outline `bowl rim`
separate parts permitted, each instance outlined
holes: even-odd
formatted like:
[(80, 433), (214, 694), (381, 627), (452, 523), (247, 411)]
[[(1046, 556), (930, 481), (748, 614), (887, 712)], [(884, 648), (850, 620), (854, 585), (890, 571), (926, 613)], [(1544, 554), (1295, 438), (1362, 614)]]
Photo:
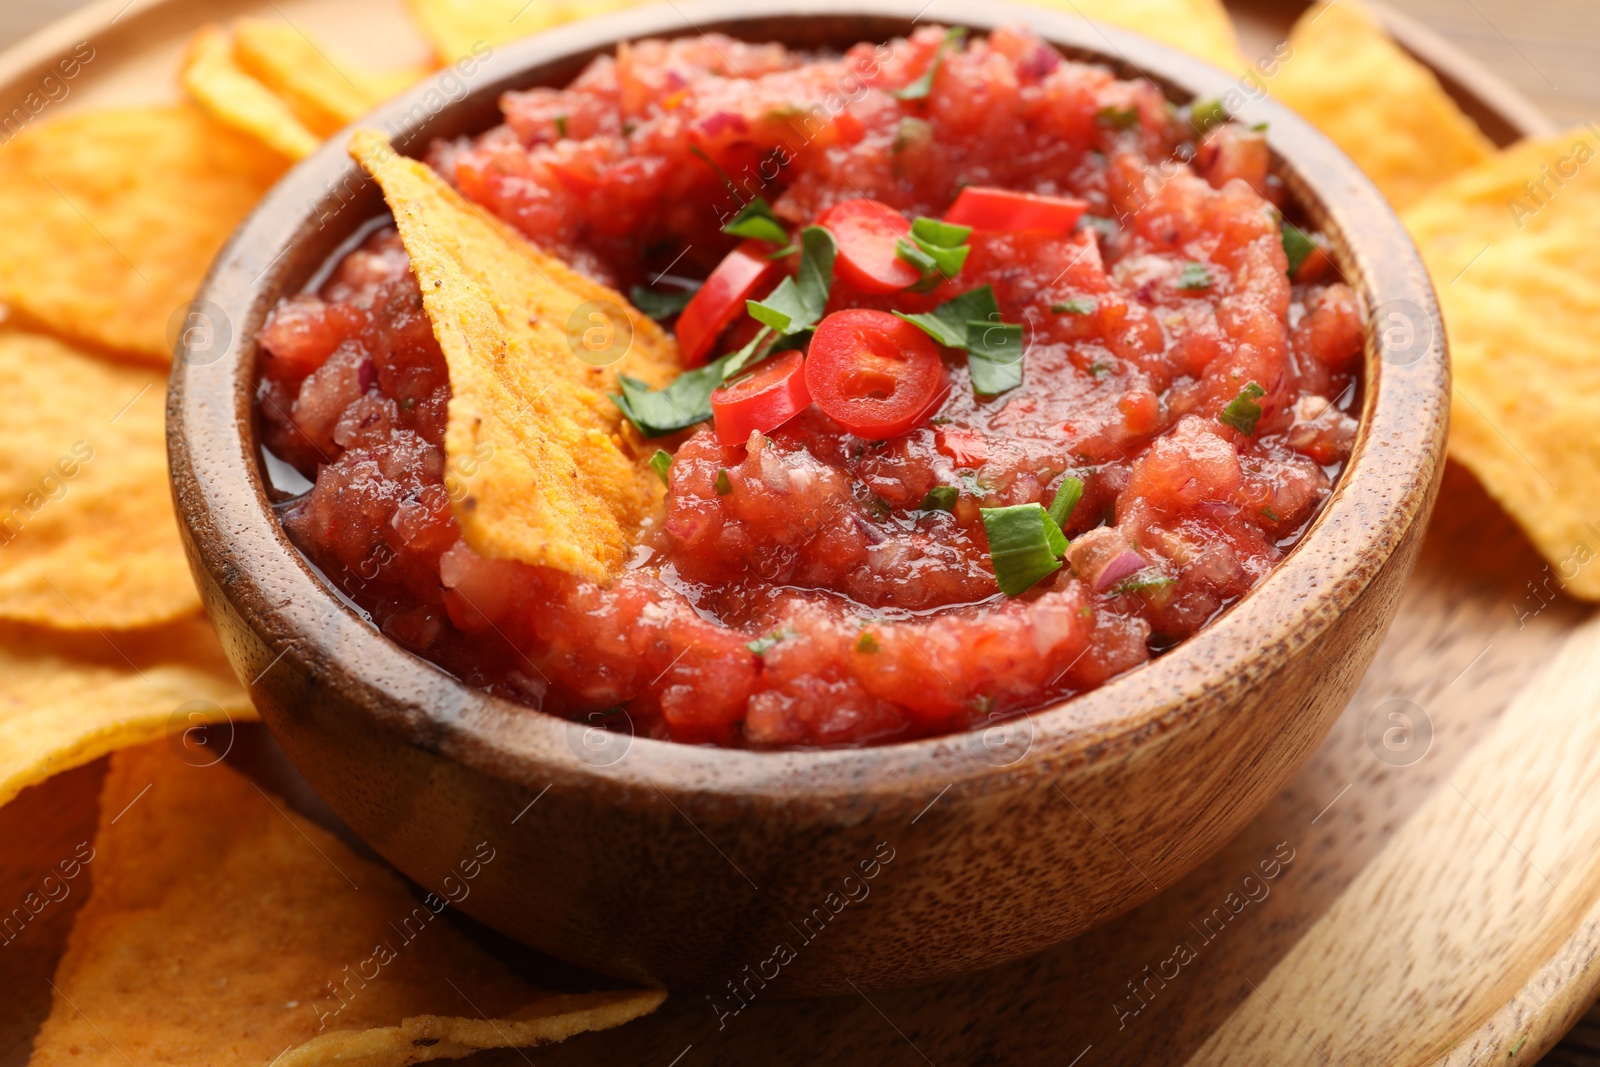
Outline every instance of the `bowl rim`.
[[(1142, 742), (1220, 711), (1301, 653), (1323, 654), (1317, 642), (1377, 576), (1428, 508), (1441, 466), (1448, 419), (1449, 371), (1444, 331), (1428, 273), (1394, 211), (1357, 167), (1305, 121), (1264, 95), (1231, 110), (1241, 122), (1265, 123), (1274, 166), (1295, 200), (1336, 244), (1340, 266), (1361, 299), (1368, 321), (1360, 428), (1354, 449), (1334, 492), (1291, 551), (1256, 587), (1189, 639), (1100, 687), (984, 729), (869, 747), (760, 751), (632, 738), (619, 758), (594, 759), (583, 725), (490, 696), (396, 645), (363, 619), (289, 541), (267, 497), (253, 415), (255, 336), (267, 310), (310, 276), (293, 255), (333, 217), (372, 199), (374, 185), (347, 157), (348, 129), (299, 164), (261, 201), (220, 253), (192, 306), (221, 314), (231, 333), (223, 350), (191, 348), (186, 333), (173, 361), (168, 413), (169, 454), (180, 525), (199, 584), (213, 589), (262, 642), (267, 656), (249, 687), (286, 656), (383, 726), (487, 774), (537, 787), (605, 780), (621, 804), (642, 797), (774, 797), (788, 804), (920, 807), (937, 792), (986, 793), (1130, 753)], [(1071, 56), (1105, 64), (1122, 77), (1147, 77), (1176, 102), (1248, 92), (1248, 81), (1139, 35), (1058, 11), (993, 2), (976, 11), (956, 0), (773, 0), (754, 13), (739, 0), (678, 0), (562, 27), (491, 51), (472, 70), (469, 91), (457, 101), (440, 85), (458, 68), (446, 68), (354, 125), (384, 128), (401, 152), (422, 150), (453, 117), (492, 105), (504, 88), (531, 85), (623, 40), (719, 31), (758, 40), (747, 28), (813, 20), (962, 24), (980, 32), (1023, 23)], [(1375, 327), (1384, 308), (1403, 308), (1430, 343), (1420, 357)], [(351, 234), (372, 214), (352, 209), (342, 229)]]

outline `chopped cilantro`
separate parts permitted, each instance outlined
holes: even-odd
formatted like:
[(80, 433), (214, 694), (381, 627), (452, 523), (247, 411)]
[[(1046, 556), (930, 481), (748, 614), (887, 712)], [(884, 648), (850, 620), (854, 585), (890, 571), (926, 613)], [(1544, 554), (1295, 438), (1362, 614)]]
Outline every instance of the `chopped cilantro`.
[(1265, 395), (1265, 391), (1256, 381), (1250, 381), (1235, 399), (1229, 402), (1218, 416), (1218, 421), (1248, 436), (1253, 435), (1257, 424), (1262, 414), (1262, 409), (1256, 401)]
[(1088, 373), (1093, 377), (1099, 377), (1109, 372), (1111, 368), (1108, 363), (1101, 361), (1097, 361), (1088, 366)]
[(894, 313), (920, 328), (941, 345), (968, 350), (970, 373), (974, 390), (978, 395), (993, 396), (1020, 385), (1023, 377), (1024, 335), (1022, 325), (1002, 323), (992, 288), (984, 285), (945, 302), (930, 312), (914, 314)]
[(1212, 277), (1205, 264), (1191, 261), (1186, 263), (1177, 283), (1179, 289), (1187, 291), (1202, 291), (1210, 288), (1213, 283)]
[(967, 344), (967, 323), (975, 321), (987, 322), (999, 319), (999, 309), (991, 286), (985, 286), (969, 291), (941, 304), (931, 312), (915, 314), (894, 313), (920, 328), (941, 345), (953, 348), (965, 348)]
[(1137, 125), (1140, 119), (1139, 109), (1135, 106), (1118, 107), (1114, 105), (1109, 105), (1097, 110), (1095, 118), (1102, 125), (1117, 129), (1129, 129)]
[(561, 139), (565, 139), (569, 136), (568, 127), (568, 116), (565, 114), (561, 114), (554, 117), (554, 124), (558, 134)]
[(765, 327), (743, 348), (706, 365), (683, 373), (662, 389), (653, 391), (647, 383), (628, 376), (617, 377), (621, 394), (611, 394), (610, 398), (646, 437), (655, 437), (682, 430), (711, 418), (710, 395), (723, 381), (769, 353), (772, 331)]
[(1062, 567), (1061, 558), (1067, 550), (1067, 539), (1045, 509), (1037, 503), (980, 510), (989, 543), (991, 560), (1000, 589), (1006, 596), (1017, 596)]
[(770, 204), (762, 197), (755, 197), (728, 223), (722, 227), (722, 232), (734, 236), (760, 240), (781, 246), (787, 245), (790, 239), (787, 231), (777, 218)]
[(1098, 307), (1097, 300), (1085, 298), (1075, 298), (1070, 300), (1052, 305), (1050, 310), (1056, 314), (1090, 315), (1096, 312)]
[(1175, 584), (1175, 580), (1152, 569), (1146, 569), (1135, 574), (1114, 586), (1111, 591), (1114, 594), (1125, 594), (1167, 587)]
[(1269, 506), (1262, 506), (1260, 510), (1261, 514), (1271, 522), (1276, 523), (1281, 521), (1277, 513)]
[(974, 321), (967, 324), (967, 346), (969, 357), (969, 370), (974, 391), (981, 396), (994, 396), (1020, 386), (1023, 380), (1024, 328), (1019, 324), (1009, 324), (993, 321)]
[(633, 305), (649, 317), (657, 321), (665, 321), (681, 313), (699, 288), (697, 284), (689, 288), (680, 288), (666, 291), (644, 286), (634, 286), (630, 293), (630, 298)]
[(760, 656), (777, 644), (777, 637), (764, 637), (746, 642), (746, 647), (754, 654)]
[(672, 462), (672, 456), (664, 450), (658, 449), (649, 460), (649, 464), (664, 484), (670, 484), (669, 472)]
[(1062, 480), (1048, 509), (1049, 517), (1061, 528), (1065, 528), (1075, 508), (1083, 496), (1084, 484), (1078, 477), (1069, 475)]
[(901, 101), (923, 100), (930, 95), (937, 74), (947, 52), (964, 41), (968, 33), (965, 27), (952, 27), (947, 33), (945, 39), (938, 47), (926, 71), (915, 80), (904, 87), (891, 94)]
[(622, 125), (622, 134), (625, 138), (630, 137), (637, 128), (636, 124), (631, 121), (625, 121)]
[(1080, 617), (1087, 618), (1091, 618), (1093, 614), (1093, 607), (1089, 604), (1083, 604), (1080, 608), (1078, 613)]
[(797, 277), (786, 277), (772, 293), (762, 301), (747, 301), (749, 314), (782, 337), (801, 334), (814, 328), (825, 311), (832, 284), (837, 245), (831, 233), (822, 227), (812, 226), (802, 231), (800, 238), (802, 255)]
[(920, 505), (920, 510), (952, 512), (959, 497), (959, 489), (952, 486), (938, 486), (929, 490)]
[(1231, 116), (1218, 97), (1193, 103), (1190, 108), (1190, 123), (1196, 134), (1204, 134), (1212, 128), (1223, 124), (1231, 120)]
[(725, 496), (732, 493), (733, 489), (727, 470), (725, 469), (720, 469), (714, 483), (715, 490), (719, 496)]
[(1280, 225), (1282, 244), (1288, 260), (1287, 272), (1292, 278), (1316, 248), (1314, 240), (1304, 231), (1287, 220), (1282, 220)]
[(855, 651), (866, 654), (875, 654), (880, 651), (880, 644), (873, 633), (863, 630), (854, 645)]

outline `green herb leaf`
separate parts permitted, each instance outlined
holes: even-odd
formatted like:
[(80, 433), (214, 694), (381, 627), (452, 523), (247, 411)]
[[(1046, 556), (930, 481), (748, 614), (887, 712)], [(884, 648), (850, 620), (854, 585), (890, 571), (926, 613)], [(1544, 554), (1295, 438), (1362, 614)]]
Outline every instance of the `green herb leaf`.
[(967, 345), (967, 323), (974, 321), (997, 322), (999, 318), (999, 309), (991, 286), (984, 286), (969, 291), (941, 304), (931, 312), (914, 314), (894, 313), (899, 317), (919, 327), (937, 342), (947, 347), (965, 349)]
[(748, 204), (727, 224), (722, 227), (722, 232), (734, 236), (760, 240), (782, 246), (789, 244), (789, 233), (775, 215), (770, 204), (761, 197), (756, 197)]
[(619, 376), (618, 382), (621, 394), (611, 394), (610, 398), (646, 437), (656, 437), (682, 430), (711, 418), (710, 395), (722, 382), (768, 354), (772, 331), (765, 327), (744, 348), (703, 366), (683, 373), (661, 390), (652, 390), (647, 383), (628, 376)]
[(981, 396), (994, 396), (1021, 385), (1023, 380), (1024, 326), (990, 321), (972, 321), (967, 324), (967, 342), (969, 369), (974, 391)]
[(1282, 244), (1288, 260), (1287, 272), (1292, 278), (1316, 248), (1315, 242), (1309, 235), (1289, 221), (1283, 219), (1280, 224)]
[(1098, 110), (1095, 117), (1100, 124), (1117, 129), (1129, 129), (1140, 123), (1140, 110), (1135, 106), (1118, 107), (1114, 105), (1109, 105)]
[(1213, 283), (1212, 277), (1205, 264), (1191, 261), (1186, 263), (1182, 273), (1177, 283), (1177, 289), (1189, 291), (1202, 291), (1210, 288)]
[(1263, 411), (1256, 401), (1265, 395), (1265, 391), (1256, 381), (1250, 381), (1235, 399), (1229, 402), (1218, 416), (1218, 421), (1248, 436), (1252, 436)]
[(980, 509), (989, 543), (991, 560), (1000, 589), (1006, 596), (1017, 596), (1062, 567), (1060, 557), (1066, 552), (1067, 540), (1045, 509), (1036, 503), (993, 509)]
[(1111, 368), (1110, 365), (1102, 361), (1096, 361), (1089, 366), (1088, 373), (1093, 377), (1097, 378), (1109, 372)]
[(800, 251), (800, 245), (791, 243), (769, 254), (766, 258), (770, 261), (786, 258)]
[(632, 304), (649, 317), (657, 321), (665, 321), (681, 313), (699, 288), (697, 284), (691, 288), (677, 289), (664, 291), (644, 286), (634, 286), (629, 294)]
[(1167, 587), (1176, 584), (1174, 579), (1166, 576), (1152, 569), (1147, 569), (1131, 576), (1113, 587), (1111, 591), (1114, 594), (1123, 594)]
[(753, 653), (759, 656), (763, 655), (778, 643), (777, 637), (763, 637), (746, 643), (746, 647)]
[(880, 645), (875, 635), (869, 631), (863, 630), (854, 645), (855, 651), (866, 654), (874, 654), (880, 651)]
[(1084, 484), (1080, 478), (1069, 475), (1062, 480), (1048, 509), (1048, 514), (1058, 527), (1065, 528), (1075, 508), (1083, 496)]
[(920, 77), (901, 89), (895, 91), (891, 94), (902, 101), (922, 100), (930, 95), (938, 71), (948, 50), (963, 41), (969, 32), (963, 27), (952, 27), (935, 53), (927, 69)]
[(1203, 134), (1215, 127), (1230, 121), (1231, 117), (1220, 99), (1214, 98), (1202, 101), (1197, 101), (1190, 106), (1190, 122), (1195, 134)]
[(763, 301), (747, 301), (747, 308), (751, 315), (781, 336), (789, 336), (813, 329), (825, 311), (833, 279), (833, 266), (838, 247), (831, 233), (822, 227), (811, 226), (802, 231), (800, 240), (802, 253), (798, 276), (787, 278)]
[(929, 490), (918, 508), (924, 511), (937, 511), (952, 512), (959, 498), (959, 489), (952, 486), (938, 486)]
[(726, 469), (720, 469), (714, 483), (715, 490), (719, 496), (725, 496), (731, 494), (733, 489), (728, 473)]
[(669, 470), (672, 464), (672, 456), (664, 450), (658, 449), (650, 459), (649, 464), (664, 484), (670, 484)]
[(1260, 509), (1260, 513), (1271, 522), (1276, 523), (1281, 521), (1277, 513), (1269, 506), (1264, 505)]
[(565, 139), (569, 136), (568, 127), (568, 115), (562, 114), (554, 117), (554, 124), (560, 138)]
[(1090, 315), (1097, 311), (1098, 305), (1096, 300), (1085, 298), (1076, 298), (1061, 303), (1053, 304), (1050, 309), (1052, 313), (1059, 314)]

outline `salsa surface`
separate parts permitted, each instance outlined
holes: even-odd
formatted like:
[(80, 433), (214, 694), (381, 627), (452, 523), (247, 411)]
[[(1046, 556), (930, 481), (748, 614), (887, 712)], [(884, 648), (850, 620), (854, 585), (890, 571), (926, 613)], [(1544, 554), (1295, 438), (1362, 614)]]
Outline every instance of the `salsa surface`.
[[(481, 558), (460, 540), (444, 481), (448, 374), (395, 231), (376, 230), (314, 290), (284, 301), (263, 330), (258, 412), (266, 448), (315, 483), (278, 507), (292, 540), (394, 640), (475, 685), (560, 715), (660, 738), (758, 747), (878, 743), (963, 729), (1096, 687), (1188, 636), (1255, 585), (1283, 556), (1328, 496), (1355, 438), (1363, 328), (1356, 294), (1333, 277), (1322, 250), (1284, 223), (1263, 135), (1215, 116), (1171, 108), (1155, 86), (1068, 61), (1023, 30), (1002, 30), (974, 42), (928, 27), (909, 39), (822, 56), (715, 36), (634, 43), (596, 62), (568, 88), (506, 94), (503, 125), (472, 141), (436, 145), (429, 161), (466, 194), (578, 268), (620, 288), (704, 278), (747, 242), (723, 229), (759, 196), (790, 235), (832, 218), (840, 256), (807, 364), (790, 358), (811, 380), (828, 325), (859, 309), (919, 314), (987, 285), (1003, 322), (1023, 328), (1022, 383), (991, 396), (976, 392), (969, 354), (935, 344), (942, 390), (907, 430), (880, 440), (850, 432), (815, 403), (731, 446), (710, 422), (653, 441), (672, 454), (664, 515), (641, 532), (627, 573), (605, 587), (550, 569)], [(903, 220), (943, 217), (969, 185), (1086, 204), (1070, 231), (973, 229), (959, 270), (892, 291), (853, 266), (847, 202), (874, 201)], [(1013, 596), (1000, 592), (989, 533), (997, 510), (1054, 506), (1068, 540), (1061, 565)], [(751, 342), (760, 324), (744, 316), (706, 341), (715, 357)], [(778, 254), (757, 298), (800, 269), (800, 254)], [(850, 385), (869, 399), (900, 385)]]

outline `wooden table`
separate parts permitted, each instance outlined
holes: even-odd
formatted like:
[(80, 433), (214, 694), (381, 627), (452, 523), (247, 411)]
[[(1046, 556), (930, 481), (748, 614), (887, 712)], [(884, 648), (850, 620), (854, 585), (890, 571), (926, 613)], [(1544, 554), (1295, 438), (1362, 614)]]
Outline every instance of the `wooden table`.
[[(1600, 3), (1595, 0), (1385, 0), (1389, 4), (1425, 24), (1453, 44), (1478, 58), (1562, 126), (1600, 118), (1600, 32)], [(6, 47), (39, 26), (79, 6), (84, 0), (8, 0), (0, 5), (0, 48)], [(1600, 1009), (1596, 1007), (1543, 1062), (1548, 1067), (1600, 1067)], [(1242, 0), (1242, 6), (1273, 8), (1279, 0)]]

